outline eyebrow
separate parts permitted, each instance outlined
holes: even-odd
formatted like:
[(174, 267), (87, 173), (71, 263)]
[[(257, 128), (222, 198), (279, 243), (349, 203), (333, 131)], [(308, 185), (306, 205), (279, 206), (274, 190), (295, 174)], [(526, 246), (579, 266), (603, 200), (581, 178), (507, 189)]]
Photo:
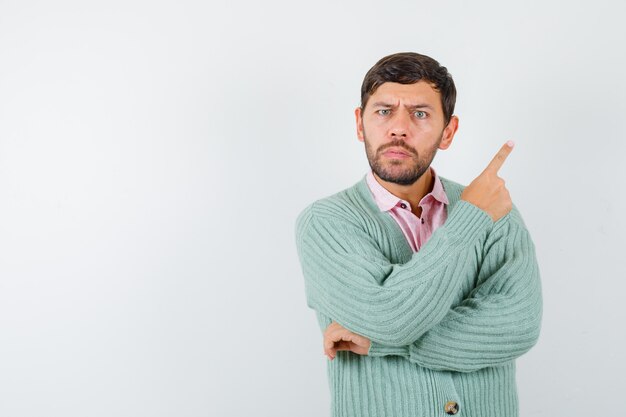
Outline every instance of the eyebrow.
[[(409, 109), (414, 109), (427, 108), (431, 110), (434, 110), (432, 106), (428, 104), (424, 103), (421, 103), (412, 105), (404, 106)], [(380, 107), (393, 108), (396, 106), (394, 105), (389, 103), (383, 102), (375, 102), (374, 104), (373, 102), (373, 107)]]

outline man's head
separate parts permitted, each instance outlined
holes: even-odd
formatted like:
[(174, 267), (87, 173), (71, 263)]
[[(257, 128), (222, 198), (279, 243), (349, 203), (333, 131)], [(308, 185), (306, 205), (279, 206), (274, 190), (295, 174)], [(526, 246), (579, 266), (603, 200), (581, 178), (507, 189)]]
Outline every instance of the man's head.
[(429, 167), (438, 149), (448, 149), (458, 126), (458, 118), (453, 115), (456, 91), (452, 78), (445, 68), (432, 58), (414, 53), (400, 53), (384, 57), (368, 71), (363, 82), (361, 92), (361, 106), (355, 110), (358, 138), (365, 143), (368, 160), (374, 173), (383, 180), (401, 185), (411, 185), (420, 178)]
[(411, 52), (391, 54), (379, 60), (366, 74), (361, 87), (361, 108), (364, 109), (371, 95), (375, 93), (379, 86), (386, 82), (405, 84), (413, 84), (422, 80), (428, 82), (434, 89), (440, 93), (441, 103), (444, 115), (445, 125), (449, 122), (454, 110), (456, 99), (456, 90), (454, 82), (450, 73), (434, 59), (427, 56)]

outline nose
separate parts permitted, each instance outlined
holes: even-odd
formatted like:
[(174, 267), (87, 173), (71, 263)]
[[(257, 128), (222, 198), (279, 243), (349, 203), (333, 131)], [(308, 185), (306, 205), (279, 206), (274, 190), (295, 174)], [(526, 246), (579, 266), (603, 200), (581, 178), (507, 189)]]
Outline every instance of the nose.
[(395, 113), (394, 117), (390, 126), (389, 133), (392, 139), (405, 139), (407, 136), (409, 126), (409, 117), (406, 112), (399, 111)]

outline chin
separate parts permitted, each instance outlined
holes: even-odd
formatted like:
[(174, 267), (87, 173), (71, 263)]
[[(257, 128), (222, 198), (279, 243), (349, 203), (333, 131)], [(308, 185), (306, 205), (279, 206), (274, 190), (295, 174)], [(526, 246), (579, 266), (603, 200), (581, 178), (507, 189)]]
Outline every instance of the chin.
[(415, 174), (408, 172), (398, 173), (385, 171), (380, 174), (376, 173), (381, 179), (387, 182), (396, 184), (401, 185), (411, 185), (415, 183), (421, 177), (415, 177)]

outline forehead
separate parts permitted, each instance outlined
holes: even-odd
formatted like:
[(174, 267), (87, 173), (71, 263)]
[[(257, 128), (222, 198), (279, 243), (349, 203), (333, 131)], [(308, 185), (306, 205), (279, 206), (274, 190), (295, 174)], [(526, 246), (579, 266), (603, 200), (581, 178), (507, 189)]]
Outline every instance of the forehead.
[(418, 104), (429, 104), (433, 106), (437, 109), (441, 109), (441, 96), (439, 92), (433, 88), (431, 83), (421, 80), (419, 82), (411, 84), (403, 84), (391, 82), (386, 82), (380, 85), (370, 97), (367, 103), (384, 102), (391, 104), (413, 105)]

